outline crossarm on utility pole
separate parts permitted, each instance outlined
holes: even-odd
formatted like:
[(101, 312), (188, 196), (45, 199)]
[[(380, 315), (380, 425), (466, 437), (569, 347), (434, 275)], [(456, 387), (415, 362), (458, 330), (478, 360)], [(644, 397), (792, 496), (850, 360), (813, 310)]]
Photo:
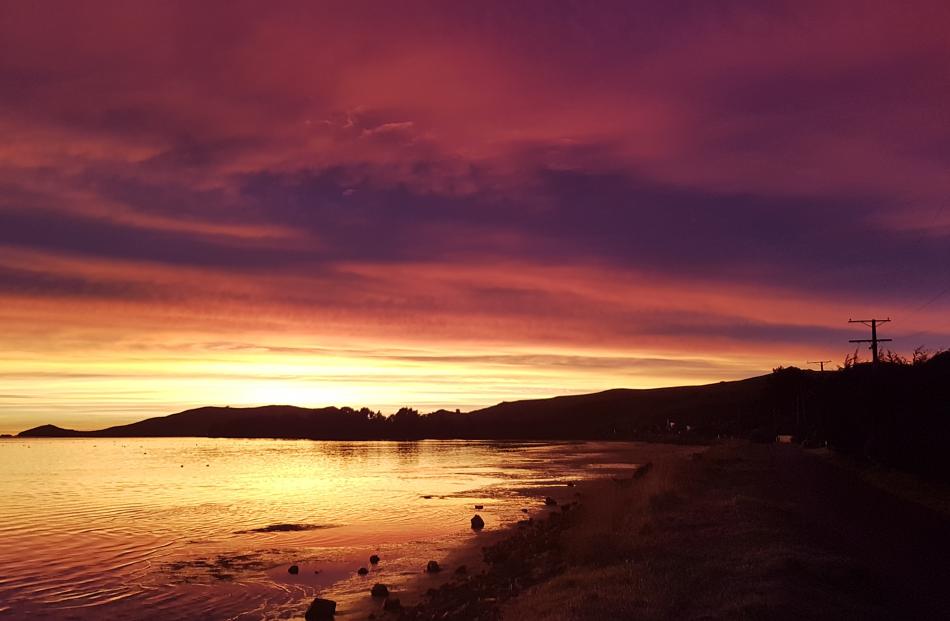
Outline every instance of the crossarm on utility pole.
[(878, 343), (883, 342), (889, 342), (893, 339), (879, 339), (877, 336), (877, 325), (890, 322), (891, 318), (881, 319), (871, 318), (873, 319), (859, 320), (849, 319), (849, 323), (859, 323), (871, 327), (871, 339), (858, 339), (848, 340), (852, 343), (871, 343), (869, 348), (872, 352), (872, 360), (874, 365), (877, 366), (879, 359)]

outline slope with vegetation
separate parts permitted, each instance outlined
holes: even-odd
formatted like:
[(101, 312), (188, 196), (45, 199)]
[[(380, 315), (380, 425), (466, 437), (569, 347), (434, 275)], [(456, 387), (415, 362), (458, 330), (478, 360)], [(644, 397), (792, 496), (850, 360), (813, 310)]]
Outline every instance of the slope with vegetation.
[(880, 463), (950, 479), (950, 453), (943, 446), (950, 434), (950, 351), (930, 357), (918, 356), (910, 362), (891, 355), (876, 366), (849, 362), (839, 371), (822, 372), (780, 367), (769, 375), (708, 385), (640, 390), (618, 389), (591, 394), (508, 402), (467, 413), (443, 410), (425, 415), (406, 407), (388, 417), (366, 408), (330, 407), (314, 409), (282, 405), (248, 408), (206, 407), (101, 430), (81, 432), (46, 425), (22, 432), (21, 437), (89, 436), (94, 437), (182, 437), (289, 438), (334, 440), (419, 439), (506, 439), (707, 441), (723, 437), (745, 437), (771, 442), (777, 434), (789, 434), (812, 446), (827, 446)]

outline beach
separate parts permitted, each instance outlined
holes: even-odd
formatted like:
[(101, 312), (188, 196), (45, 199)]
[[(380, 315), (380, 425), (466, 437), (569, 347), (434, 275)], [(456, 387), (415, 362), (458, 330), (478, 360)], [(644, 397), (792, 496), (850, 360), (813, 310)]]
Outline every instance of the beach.
[(539, 516), (529, 525), (511, 527), (508, 536), (482, 549), (483, 570), (454, 578), (424, 596), (419, 603), (395, 613), (375, 613), (406, 621), (427, 619), (490, 620), (544, 619), (556, 621), (610, 619), (895, 619), (933, 619), (950, 617), (950, 597), (947, 592), (948, 515), (866, 482), (868, 478), (832, 454), (786, 446), (736, 443), (710, 447), (689, 458), (680, 457), (657, 461), (642, 478), (600, 480), (579, 486), (577, 504)]
[[(9, 441), (5, 537), (0, 546), (11, 572), (0, 579), (0, 617), (95, 619), (107, 612), (113, 619), (300, 619), (316, 596), (336, 600), (338, 620), (522, 620), (802, 618), (926, 619), (950, 617), (950, 600), (943, 589), (948, 580), (950, 493), (944, 484), (848, 458), (826, 449), (733, 440), (715, 444), (422, 442), (416, 443), (317, 443), (302, 441), (41, 439)], [(371, 597), (370, 590), (377, 583), (388, 585), (389, 598)], [(486, 522), (480, 531), (468, 526), (476, 513)], [(430, 560), (439, 571), (425, 571)]]

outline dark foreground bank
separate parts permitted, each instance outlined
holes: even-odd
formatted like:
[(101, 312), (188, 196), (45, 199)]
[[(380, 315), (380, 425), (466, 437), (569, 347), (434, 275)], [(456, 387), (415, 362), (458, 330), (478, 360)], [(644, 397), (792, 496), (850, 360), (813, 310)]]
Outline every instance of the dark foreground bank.
[(436, 619), (472, 620), (527, 619), (563, 620), (732, 618), (753, 619), (931, 619), (950, 618), (948, 517), (944, 514), (867, 484), (854, 471), (795, 447), (752, 445), (716, 446), (690, 459), (658, 463), (643, 477), (599, 482), (580, 488), (576, 503), (516, 528), (509, 537), (483, 549), (484, 564), (476, 570), (454, 575), (450, 581), (431, 591), (417, 604), (380, 607), (370, 618), (409, 621)]

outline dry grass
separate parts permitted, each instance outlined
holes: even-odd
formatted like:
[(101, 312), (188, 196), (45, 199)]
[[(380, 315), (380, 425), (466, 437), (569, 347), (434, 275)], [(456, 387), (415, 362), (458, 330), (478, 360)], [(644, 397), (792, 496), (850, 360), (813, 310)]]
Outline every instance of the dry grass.
[(825, 459), (836, 466), (854, 472), (866, 483), (896, 496), (929, 508), (950, 518), (950, 486), (943, 482), (923, 480), (918, 476), (892, 468), (872, 465), (847, 456), (838, 455), (826, 449), (815, 449), (812, 453)]
[(746, 446), (714, 447), (697, 459), (659, 462), (649, 475), (624, 487), (608, 481), (585, 489), (578, 524), (564, 532), (561, 540), (568, 567), (563, 574), (526, 592), (506, 605), (502, 613), (506, 620), (592, 621), (606, 619), (696, 619), (891, 618), (879, 595), (883, 591), (872, 574), (850, 558), (828, 550), (807, 535), (812, 525), (801, 525), (795, 505), (769, 487), (761, 455), (748, 461)]

